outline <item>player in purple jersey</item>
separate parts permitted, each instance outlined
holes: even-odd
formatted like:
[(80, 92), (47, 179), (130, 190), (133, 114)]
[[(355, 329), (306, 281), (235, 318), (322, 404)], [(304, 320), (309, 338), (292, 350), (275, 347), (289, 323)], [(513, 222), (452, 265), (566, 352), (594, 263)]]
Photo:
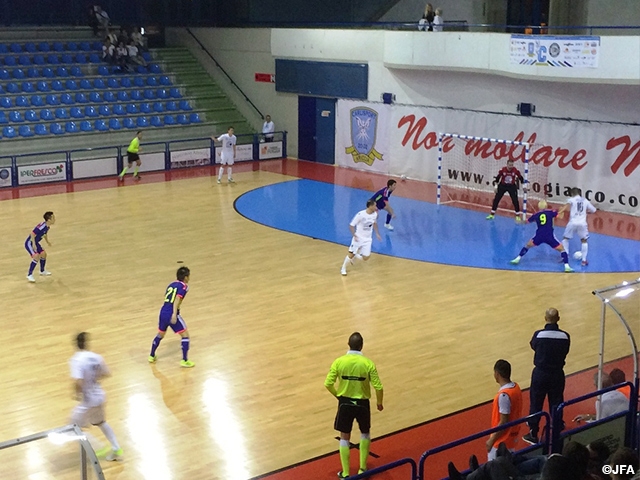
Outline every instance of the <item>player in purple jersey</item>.
[(157, 359), (156, 351), (169, 326), (174, 332), (182, 337), (182, 346), (183, 358), (180, 364), (181, 367), (188, 368), (195, 366), (194, 362), (188, 360), (188, 352), (190, 345), (190, 340), (186, 324), (180, 314), (180, 307), (182, 302), (188, 291), (188, 284), (190, 276), (190, 270), (186, 267), (180, 267), (177, 271), (176, 275), (177, 281), (172, 282), (167, 288), (165, 294), (164, 303), (160, 311), (158, 333), (153, 341), (150, 355), (148, 359), (149, 363), (155, 363)]
[(43, 216), (45, 222), (42, 222), (35, 227), (25, 242), (25, 248), (31, 257), (32, 258), (27, 277), (27, 281), (34, 283), (35, 279), (33, 273), (39, 261), (40, 264), (40, 275), (45, 276), (52, 275), (45, 268), (47, 255), (40, 243), (43, 238), (47, 242), (48, 246), (51, 246), (47, 234), (50, 228), (55, 222), (55, 216), (53, 212), (47, 211)]
[(553, 228), (553, 218), (558, 217), (558, 212), (554, 210), (548, 209), (547, 202), (542, 199), (538, 204), (540, 211), (530, 217), (527, 222), (537, 224), (537, 229), (534, 237), (530, 239), (526, 246), (522, 248), (518, 256), (509, 263), (517, 265), (530, 248), (540, 245), (544, 243), (557, 250), (561, 253), (563, 263), (565, 272), (569, 273), (575, 271), (568, 265), (568, 255), (561, 243), (555, 237)]
[(370, 198), (376, 202), (376, 206), (378, 210), (386, 210), (387, 214), (386, 221), (384, 227), (393, 232), (394, 227), (390, 225), (391, 218), (395, 218), (395, 214), (393, 208), (389, 204), (389, 198), (396, 187), (397, 183), (395, 180), (389, 179), (386, 187), (376, 192), (376, 193)]

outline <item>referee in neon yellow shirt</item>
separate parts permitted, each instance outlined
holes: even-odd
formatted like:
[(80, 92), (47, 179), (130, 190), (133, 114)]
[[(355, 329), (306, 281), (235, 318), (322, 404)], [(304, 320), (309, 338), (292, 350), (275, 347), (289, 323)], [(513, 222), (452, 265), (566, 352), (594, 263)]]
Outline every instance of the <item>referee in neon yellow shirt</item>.
[(124, 177), (127, 171), (131, 168), (134, 161), (136, 164), (133, 174), (134, 179), (139, 180), (141, 178), (138, 172), (141, 165), (141, 161), (139, 155), (140, 145), (140, 141), (142, 137), (142, 131), (138, 131), (136, 135), (130, 143), (129, 147), (127, 149), (127, 156), (128, 166), (123, 168), (123, 169), (119, 176), (119, 181), (124, 181)]
[[(383, 411), (383, 386), (379, 378), (374, 362), (363, 355), (361, 351), (363, 347), (363, 337), (359, 332), (355, 332), (348, 338), (349, 352), (334, 361), (326, 378), (325, 385), (328, 391), (338, 399), (338, 409), (333, 427), (340, 432), (340, 442), (339, 451), (342, 469), (338, 474), (338, 478), (349, 478), (349, 443), (354, 419), (357, 420), (361, 434), (361, 438), (359, 446), (360, 460), (359, 474), (366, 471), (366, 461), (369, 455), (371, 414), (369, 400), (371, 396), (370, 385), (374, 387), (376, 394), (377, 410)], [(338, 379), (338, 389), (334, 386)]]

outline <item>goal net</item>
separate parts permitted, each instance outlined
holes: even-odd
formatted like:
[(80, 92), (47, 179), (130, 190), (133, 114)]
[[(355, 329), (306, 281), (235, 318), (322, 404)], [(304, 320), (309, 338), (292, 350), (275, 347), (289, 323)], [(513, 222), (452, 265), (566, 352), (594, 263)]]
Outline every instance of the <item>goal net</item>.
[[(506, 166), (507, 160), (513, 160), (524, 179), (524, 185), (520, 185), (519, 194), (523, 211), (526, 215), (528, 202), (544, 199), (547, 186), (547, 168), (530, 161), (536, 150), (543, 146), (525, 142), (463, 135), (451, 133), (440, 133), (439, 138), (439, 148), (437, 190), (437, 203), (458, 203), (478, 205), (491, 205), (495, 192), (493, 182), (500, 169)], [(511, 200), (507, 194), (500, 203), (499, 208), (513, 210)]]

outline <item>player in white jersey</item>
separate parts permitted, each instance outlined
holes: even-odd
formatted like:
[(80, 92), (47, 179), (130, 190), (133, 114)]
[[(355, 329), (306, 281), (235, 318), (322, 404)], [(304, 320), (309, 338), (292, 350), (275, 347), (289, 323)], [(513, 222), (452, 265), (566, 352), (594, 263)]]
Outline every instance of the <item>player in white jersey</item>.
[(569, 208), (570, 208), (569, 220), (564, 232), (562, 243), (565, 250), (570, 255), (569, 245), (569, 241), (574, 235), (578, 235), (581, 240), (581, 250), (582, 266), (588, 265), (587, 257), (588, 249), (588, 239), (589, 235), (587, 223), (587, 213), (596, 213), (597, 209), (587, 199), (581, 196), (581, 189), (575, 187), (571, 189), (571, 198), (568, 199), (566, 204), (560, 209), (559, 214)]
[(366, 204), (366, 209), (357, 213), (349, 224), (350, 229), (353, 237), (346, 257), (342, 265), (341, 274), (346, 277), (347, 273), (346, 268), (348, 264), (353, 264), (353, 257), (367, 261), (370, 257), (372, 241), (372, 233), (375, 229), (377, 239), (381, 240), (377, 224), (377, 209), (375, 199), (369, 199)]
[(88, 335), (85, 331), (76, 336), (77, 351), (70, 360), (71, 377), (74, 381), (75, 398), (81, 402), (73, 410), (71, 416), (71, 422), (83, 428), (93, 425), (98, 426), (109, 441), (111, 446), (97, 452), (97, 455), (109, 461), (121, 461), (123, 457), (123, 452), (119, 445), (112, 429), (106, 421), (104, 406), (106, 397), (105, 393), (100, 384), (100, 378), (111, 375), (102, 357), (97, 354), (87, 350)]
[(222, 143), (221, 150), (221, 164), (217, 179), (217, 183), (221, 183), (221, 179), (224, 171), (224, 165), (227, 165), (227, 174), (229, 183), (234, 183), (232, 176), (232, 166), (236, 157), (236, 147), (237, 139), (234, 133), (234, 128), (230, 126), (227, 133), (213, 139)]

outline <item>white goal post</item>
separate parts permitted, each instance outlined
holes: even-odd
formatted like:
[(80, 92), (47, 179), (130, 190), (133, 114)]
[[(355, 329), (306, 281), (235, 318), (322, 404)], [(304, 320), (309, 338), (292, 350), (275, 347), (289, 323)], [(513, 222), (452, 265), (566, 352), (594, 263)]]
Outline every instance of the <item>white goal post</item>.
[[(438, 142), (437, 204), (450, 203), (487, 204), (487, 194), (494, 194), (493, 181), (501, 168), (505, 167), (507, 160), (512, 160), (516, 163), (515, 167), (521, 170), (524, 179), (522, 193), (522, 212), (526, 217), (528, 201), (534, 199), (541, 200), (545, 198), (545, 190), (547, 182), (547, 168), (530, 162), (534, 147), (541, 146), (522, 141), (473, 136), (454, 133), (439, 133)], [(473, 192), (486, 195), (469, 195)]]

